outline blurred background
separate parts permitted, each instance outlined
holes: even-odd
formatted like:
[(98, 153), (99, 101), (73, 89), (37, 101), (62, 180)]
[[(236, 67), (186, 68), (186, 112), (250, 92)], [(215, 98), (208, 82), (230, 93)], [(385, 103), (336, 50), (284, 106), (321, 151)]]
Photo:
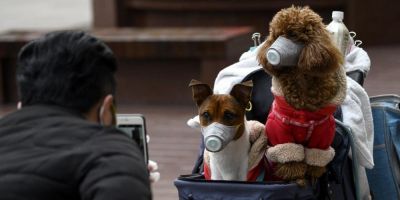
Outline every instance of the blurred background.
[(81, 29), (89, 31), (106, 42), (113, 50), (119, 60), (118, 83), (118, 113), (143, 113), (147, 119), (148, 131), (151, 138), (149, 149), (150, 158), (158, 162), (161, 174), (161, 180), (153, 186), (154, 199), (177, 199), (177, 193), (172, 181), (181, 174), (189, 174), (195, 161), (200, 138), (200, 133), (187, 127), (185, 121), (196, 114), (197, 110), (191, 100), (191, 92), (187, 86), (192, 77), (212, 85), (219, 70), (237, 61), (241, 53), (248, 50), (253, 44), (251, 34), (259, 31), (264, 39), (267, 35), (268, 23), (276, 12), (291, 5), (307, 5), (320, 14), (327, 25), (331, 20), (331, 11), (336, 10), (344, 11), (345, 17), (344, 22), (349, 30), (357, 33), (356, 39), (363, 41), (362, 48), (367, 51), (372, 63), (371, 70), (366, 78), (364, 86), (370, 96), (389, 93), (400, 94), (400, 57), (400, 1), (392, 0), (327, 0), (323, 1), (315, 0), (294, 1), (286, 0), (97, 0), (0, 0), (0, 114), (3, 115), (14, 110), (17, 100), (15, 81), (15, 59), (19, 49), (27, 42), (49, 31), (69, 29)]

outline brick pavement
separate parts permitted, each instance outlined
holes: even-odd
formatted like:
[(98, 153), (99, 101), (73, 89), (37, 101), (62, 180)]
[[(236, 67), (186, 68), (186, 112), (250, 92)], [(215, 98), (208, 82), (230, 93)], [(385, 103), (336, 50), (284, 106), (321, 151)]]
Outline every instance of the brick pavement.
[(367, 76), (364, 86), (366, 90), (370, 96), (390, 93), (400, 95), (400, 46), (376, 46), (372, 47), (366, 48), (371, 60), (371, 70)]
[(32, 1), (20, 0), (0, 0), (0, 33), (12, 30), (43, 30), (73, 28), (90, 27), (92, 19), (91, 0), (36, 0)]

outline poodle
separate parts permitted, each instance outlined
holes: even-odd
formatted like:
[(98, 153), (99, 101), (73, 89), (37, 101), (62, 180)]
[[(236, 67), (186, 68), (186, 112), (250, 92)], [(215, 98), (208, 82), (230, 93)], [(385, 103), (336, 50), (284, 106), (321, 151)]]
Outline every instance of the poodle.
[[(270, 23), (268, 36), (258, 52), (257, 59), (267, 73), (272, 76), (272, 85), (271, 90), (274, 95), (274, 102), (266, 123), (266, 134), (268, 138), (270, 147), (267, 151), (266, 155), (269, 160), (274, 163), (274, 174), (277, 178), (288, 181), (295, 181), (300, 185), (304, 185), (307, 177), (314, 181), (326, 171), (326, 166), (334, 157), (334, 149), (330, 146), (333, 140), (335, 131), (335, 121), (333, 115), (337, 107), (344, 101), (346, 89), (346, 77), (343, 65), (344, 60), (343, 56), (332, 41), (329, 34), (324, 25), (320, 16), (308, 7), (298, 7), (292, 6), (278, 12)], [(271, 64), (267, 58), (267, 53), (271, 46), (280, 36), (303, 45), (295, 65), (278, 67)]]

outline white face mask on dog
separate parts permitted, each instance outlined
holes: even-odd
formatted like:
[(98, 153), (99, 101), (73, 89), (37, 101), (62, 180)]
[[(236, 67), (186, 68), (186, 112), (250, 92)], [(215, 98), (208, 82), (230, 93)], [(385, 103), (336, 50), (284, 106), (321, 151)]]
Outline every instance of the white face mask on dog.
[(202, 133), (204, 137), (204, 143), (207, 150), (211, 152), (217, 152), (222, 150), (234, 137), (236, 133), (238, 126), (227, 126), (217, 122), (215, 122), (205, 127), (202, 127)]

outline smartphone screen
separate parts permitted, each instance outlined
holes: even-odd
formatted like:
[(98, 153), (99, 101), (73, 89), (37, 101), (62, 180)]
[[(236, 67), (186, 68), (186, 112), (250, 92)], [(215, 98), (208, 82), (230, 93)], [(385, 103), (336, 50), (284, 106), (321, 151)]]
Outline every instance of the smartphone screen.
[(117, 128), (119, 129), (128, 135), (134, 142), (138, 144), (139, 147), (143, 154), (144, 158), (147, 164), (148, 159), (146, 131), (145, 120), (144, 116), (139, 114), (117, 114)]

